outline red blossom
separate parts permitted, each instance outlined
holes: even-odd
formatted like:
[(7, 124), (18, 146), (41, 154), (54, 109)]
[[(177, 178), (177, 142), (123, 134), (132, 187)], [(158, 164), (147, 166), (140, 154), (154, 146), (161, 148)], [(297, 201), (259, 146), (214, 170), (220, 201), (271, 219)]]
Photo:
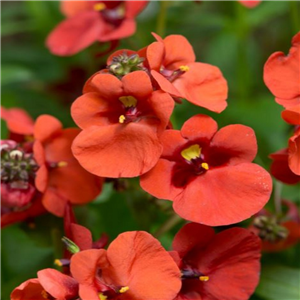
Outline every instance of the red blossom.
[(181, 130), (166, 130), (160, 138), (164, 148), (161, 158), (153, 169), (141, 177), (141, 187), (156, 198), (172, 200), (174, 210), (185, 219), (213, 226), (226, 225), (239, 222), (250, 217), (260, 210), (269, 199), (272, 188), (272, 181), (270, 175), (261, 167), (250, 162), (255, 158), (257, 150), (255, 134), (251, 128), (241, 125), (232, 125), (222, 128), (217, 133), (217, 123), (210, 117), (203, 115), (196, 115), (185, 122)]
[(66, 56), (75, 54), (97, 41), (101, 42), (105, 42), (117, 40), (127, 37), (135, 33), (136, 24), (134, 19), (144, 8), (149, 1), (61, 1), (61, 9), (67, 19), (63, 21), (49, 34), (46, 42), (47, 46), (54, 55)]
[(181, 286), (179, 270), (174, 262), (167, 252), (163, 249), (159, 242), (146, 232), (126, 232), (118, 236), (110, 245), (107, 251), (103, 249), (94, 249), (81, 251), (72, 256), (71, 263), (71, 272), (74, 277), (79, 283), (79, 295), (82, 300), (115, 299), (130, 300), (140, 299), (147, 300), (159, 299), (172, 300), (176, 296)]
[(296, 105), (300, 105), (300, 90), (299, 86), (300, 70), (300, 65), (299, 61), (300, 53), (300, 32), (293, 37), (292, 42), (292, 46), (287, 56), (282, 52), (276, 52), (271, 55), (267, 61), (264, 67), (264, 79), (265, 83), (275, 97), (275, 101), (286, 108), (288, 108)]
[(152, 168), (158, 160), (163, 150), (158, 138), (167, 126), (175, 103), (169, 95), (161, 91), (153, 91), (149, 76), (142, 70), (125, 75), (121, 80), (110, 74), (97, 73), (89, 79), (84, 88), (84, 94), (73, 103), (71, 113), (74, 120), (83, 130), (74, 141), (72, 148), (74, 155), (83, 167), (90, 172), (99, 176), (116, 178), (121, 177), (133, 177), (143, 174)]
[(243, 0), (239, 1), (241, 4), (248, 8), (253, 8), (257, 6), (261, 3), (261, 0), (254, 0), (242, 1)]
[(11, 294), (11, 300), (43, 300), (47, 299), (68, 300), (72, 300), (78, 297), (78, 283), (71, 277), (63, 274), (56, 270), (52, 269), (45, 269), (38, 272), (38, 278), (30, 279), (26, 281), (16, 288), (15, 288)]
[(182, 288), (178, 296), (174, 300), (214, 300), (218, 299), (227, 300), (247, 300), (254, 291), (259, 281), (260, 263), (260, 251), (261, 247), (259, 239), (248, 230), (241, 228), (232, 228), (216, 234), (212, 228), (202, 225), (193, 223), (189, 223), (182, 228), (176, 235), (173, 242), (173, 247), (174, 251), (170, 253), (176, 260), (181, 270), (182, 276)]

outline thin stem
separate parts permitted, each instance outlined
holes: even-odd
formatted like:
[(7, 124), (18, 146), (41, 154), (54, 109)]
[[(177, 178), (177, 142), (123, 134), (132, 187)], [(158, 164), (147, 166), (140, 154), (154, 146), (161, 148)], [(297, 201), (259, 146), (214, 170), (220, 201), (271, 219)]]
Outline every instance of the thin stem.
[(166, 17), (167, 13), (167, 9), (169, 5), (168, 1), (159, 1), (160, 3), (160, 9), (157, 21), (156, 33), (161, 36), (163, 37), (165, 33)]
[(158, 238), (171, 229), (181, 221), (183, 220), (176, 214), (174, 214), (163, 224), (162, 225), (153, 235), (154, 237)]
[(282, 202), (281, 197), (282, 187), (282, 183), (278, 181), (276, 181), (274, 187), (274, 203), (275, 207), (276, 215), (279, 216), (282, 214)]

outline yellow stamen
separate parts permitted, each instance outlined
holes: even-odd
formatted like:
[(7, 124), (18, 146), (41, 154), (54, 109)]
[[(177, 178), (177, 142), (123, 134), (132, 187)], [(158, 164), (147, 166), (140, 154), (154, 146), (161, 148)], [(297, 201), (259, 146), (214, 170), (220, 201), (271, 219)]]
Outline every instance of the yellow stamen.
[(182, 66), (179, 67), (179, 68), (182, 72), (186, 72), (189, 71), (190, 68), (188, 66), (184, 65)]
[(194, 145), (193, 145), (188, 148), (181, 151), (181, 156), (187, 160), (190, 161), (193, 159), (199, 158), (201, 154), (201, 149), (198, 144)]
[(123, 115), (122, 114), (119, 118), (119, 123), (123, 124), (126, 119), (127, 118)]
[(34, 137), (31, 135), (25, 135), (24, 139), (29, 142), (30, 142), (34, 141)]
[(205, 282), (209, 280), (209, 276), (201, 276), (200, 275), (199, 280)]
[(98, 3), (96, 4), (95, 4), (93, 8), (95, 8), (93, 9), (97, 11), (101, 11), (105, 9), (106, 9), (106, 5), (103, 3)]
[(42, 290), (41, 295), (44, 299), (48, 299), (48, 293), (44, 290)]
[(124, 293), (128, 291), (129, 289), (129, 287), (127, 286), (122, 287), (119, 291), (119, 293)]
[(126, 108), (133, 107), (135, 107), (137, 103), (137, 99), (132, 96), (123, 96), (118, 99), (123, 103), (123, 104)]
[(107, 295), (106, 297), (103, 293), (99, 293), (98, 295), (100, 300), (106, 300), (107, 299)]
[(203, 168), (206, 170), (209, 170), (209, 165), (206, 163), (202, 163), (201, 166)]
[(60, 167), (64, 167), (68, 165), (68, 163), (64, 161), (61, 161), (57, 163), (57, 166)]
[(54, 264), (60, 267), (63, 266), (63, 265), (59, 259), (55, 259), (54, 262)]

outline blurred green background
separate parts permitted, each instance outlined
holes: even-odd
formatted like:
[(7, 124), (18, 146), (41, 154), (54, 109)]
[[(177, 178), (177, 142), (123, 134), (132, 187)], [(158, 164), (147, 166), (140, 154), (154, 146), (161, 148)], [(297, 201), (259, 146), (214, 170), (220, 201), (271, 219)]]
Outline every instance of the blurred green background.
[[(274, 98), (263, 83), (263, 66), (269, 56), (276, 51), (288, 53), (292, 37), (300, 30), (300, 3), (296, 1), (272, 1), (264, 2), (252, 9), (246, 8), (236, 1), (217, 2), (205, 1), (198, 3), (194, 1), (153, 1), (137, 18), (137, 31), (135, 35), (121, 41), (119, 48), (137, 50), (153, 42), (152, 32), (157, 32), (165, 36), (169, 34), (183, 34), (194, 47), (198, 61), (212, 64), (219, 67), (228, 81), (229, 89), (228, 108), (219, 115), (194, 106), (185, 101), (182, 105), (176, 107), (174, 118), (175, 127), (179, 129), (185, 120), (197, 113), (204, 113), (213, 116), (221, 127), (230, 124), (239, 123), (250, 126), (255, 130), (258, 141), (259, 151), (255, 162), (268, 169), (270, 164), (269, 154), (286, 147), (291, 128), (283, 122), (280, 115), (282, 107), (275, 103)], [(106, 49), (107, 45), (96, 44), (73, 57), (58, 57), (51, 55), (45, 46), (45, 40), (50, 31), (64, 18), (59, 9), (59, 1), (2, 1), (1, 23), (2, 51), (1, 60), (2, 106), (7, 107), (20, 107), (25, 109), (35, 118), (41, 114), (51, 114), (60, 119), (65, 126), (74, 126), (69, 111), (71, 103), (80, 95), (84, 82), (95, 72), (104, 67), (106, 57), (95, 58), (97, 51)], [(171, 203), (162, 201), (157, 201), (140, 190), (137, 179), (124, 180), (129, 187), (126, 192), (118, 192), (113, 189), (112, 183), (107, 183), (101, 196), (94, 202), (85, 207), (75, 208), (79, 222), (92, 230), (95, 240), (103, 232), (107, 232), (112, 241), (119, 233), (130, 230), (146, 230), (153, 234), (171, 217)], [(12, 225), (2, 230), (2, 299), (8, 299), (12, 289), (28, 278), (36, 277), (36, 272), (40, 269), (53, 266), (53, 260), (61, 256), (62, 246), (59, 240), (63, 234), (62, 220), (51, 216), (38, 217), (33, 229), (28, 223)], [(280, 300), (299, 300), (300, 268), (299, 256), (300, 246), (292, 248), (278, 254), (264, 254), (261, 283), (252, 299)], [(283, 186), (283, 197), (300, 204), (299, 186)], [(173, 236), (183, 223), (183, 221), (159, 237), (165, 247), (170, 247)], [(6, 124), (2, 122), (2, 139), (6, 134)], [(267, 206), (273, 209), (272, 198)]]

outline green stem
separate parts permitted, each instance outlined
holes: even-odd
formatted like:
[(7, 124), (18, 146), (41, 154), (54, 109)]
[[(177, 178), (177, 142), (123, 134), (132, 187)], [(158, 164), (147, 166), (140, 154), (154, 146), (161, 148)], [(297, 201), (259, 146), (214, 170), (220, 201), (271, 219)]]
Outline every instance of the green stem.
[(297, 33), (300, 29), (300, 16), (299, 12), (300, 6), (298, 2), (299, 1), (290, 1), (290, 12), (292, 23), (292, 27), (295, 32), (293, 33)]
[(52, 228), (51, 231), (51, 235), (53, 247), (54, 256), (55, 260), (57, 258), (62, 258), (63, 252), (63, 244), (61, 240), (62, 236), (62, 235), (61, 231), (57, 228)]
[(153, 235), (154, 237), (158, 238), (171, 229), (181, 221), (183, 220), (176, 214), (174, 214), (163, 224), (162, 225)]
[(282, 202), (281, 197), (282, 187), (282, 183), (278, 181), (276, 181), (274, 187), (274, 202), (276, 214), (277, 216), (281, 216), (282, 212)]
[(162, 37), (163, 37), (165, 33), (167, 9), (169, 5), (169, 1), (159, 1), (160, 3), (160, 9), (157, 21), (156, 33)]

